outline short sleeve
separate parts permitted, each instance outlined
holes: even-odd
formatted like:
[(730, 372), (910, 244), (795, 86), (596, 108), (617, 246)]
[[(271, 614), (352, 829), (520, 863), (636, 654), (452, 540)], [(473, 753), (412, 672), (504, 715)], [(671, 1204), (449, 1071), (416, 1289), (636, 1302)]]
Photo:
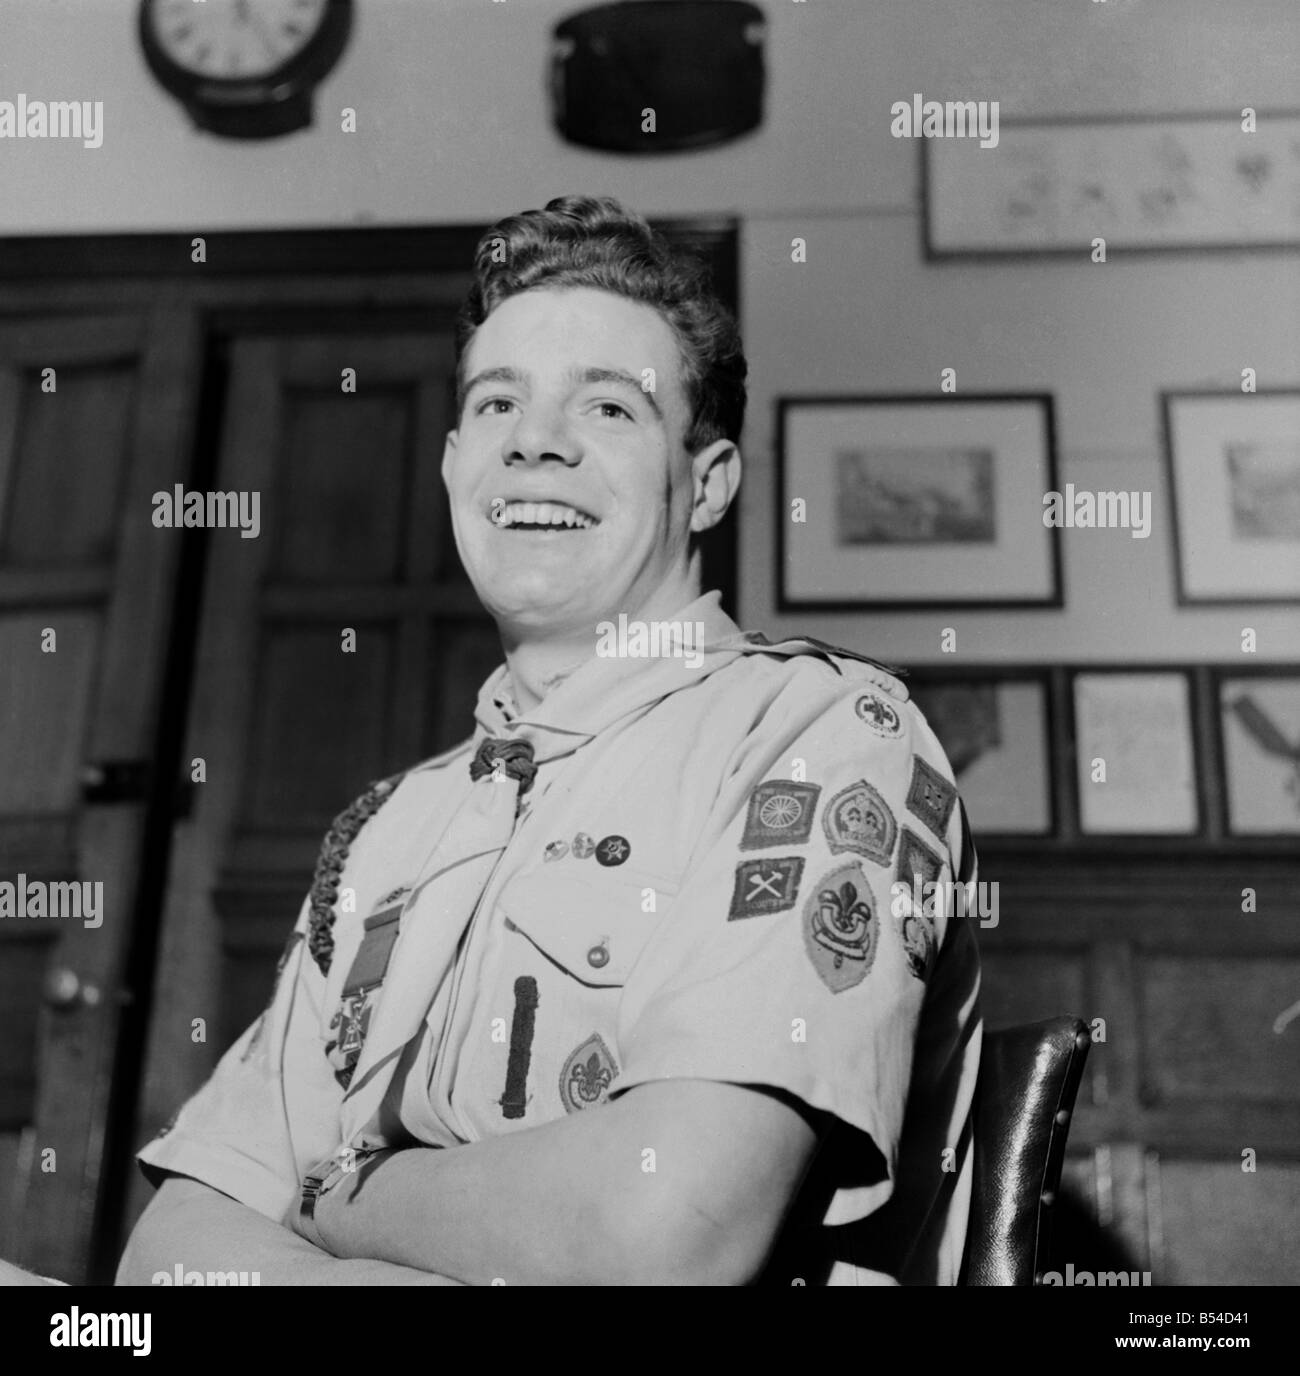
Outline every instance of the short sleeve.
[(953, 776), (939, 744), (903, 691), (859, 681), (810, 715), (791, 708), (756, 727), (762, 739), (748, 744), (748, 763), (723, 787), (707, 831), (713, 838), (696, 856), (667, 914), (630, 973), (621, 1009), (619, 1039), (624, 1061), (616, 1092), (662, 1078), (700, 1078), (778, 1089), (870, 1136), (883, 1161), (878, 1176), (837, 1191), (824, 1222), (846, 1223), (877, 1209), (891, 1195), (922, 1008), (944, 943), (948, 920), (940, 904), (913, 901), (959, 871), (962, 827)]
[(204, 1086), (186, 1102), (171, 1123), (136, 1155), (144, 1174), (157, 1185), (168, 1172), (192, 1177), (278, 1222), (298, 1191), (303, 1169), (336, 1147), (337, 1108), (342, 1092), (333, 1082), (320, 1040), (319, 1025), (324, 979), (306, 952), (310, 906), (305, 902), (280, 960), (272, 999), (264, 1012), (227, 1051)]

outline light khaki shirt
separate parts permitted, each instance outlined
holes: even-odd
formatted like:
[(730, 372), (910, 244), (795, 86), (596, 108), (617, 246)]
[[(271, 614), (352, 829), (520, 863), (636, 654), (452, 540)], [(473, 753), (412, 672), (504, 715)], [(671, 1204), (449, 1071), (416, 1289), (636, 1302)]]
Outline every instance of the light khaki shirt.
[[(974, 880), (974, 858), (950, 769), (940, 746), (897, 678), (874, 663), (805, 639), (774, 645), (741, 634), (711, 593), (673, 618), (702, 632), (680, 655), (592, 657), (523, 720), (513, 715), (504, 665), (481, 688), (474, 740), (410, 771), (355, 839), (343, 871), (328, 975), (299, 940), (292, 942), (269, 1010), (231, 1049), (169, 1130), (139, 1153), (144, 1166), (195, 1177), (278, 1220), (309, 1167), (346, 1145), (421, 1143), (448, 1148), (587, 1111), (645, 1082), (687, 1076), (779, 1090), (835, 1120), (763, 1279), (783, 1284), (955, 1284), (963, 1252), (972, 1175), (971, 1106), (980, 1051), (979, 968), (971, 918), (912, 900), (914, 881)], [(530, 739), (539, 773), (488, 861), (467, 862), (484, 796), (467, 767), (484, 735)], [(309, 931), (305, 902), (294, 935)]]

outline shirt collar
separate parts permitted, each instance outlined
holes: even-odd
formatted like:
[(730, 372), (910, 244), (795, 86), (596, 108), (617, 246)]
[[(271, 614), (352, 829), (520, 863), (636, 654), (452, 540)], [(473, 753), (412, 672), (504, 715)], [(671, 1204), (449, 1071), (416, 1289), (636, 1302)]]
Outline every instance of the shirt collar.
[[(518, 737), (531, 741), (538, 762), (568, 754), (619, 720), (647, 710), (675, 692), (702, 680), (742, 654), (750, 642), (721, 607), (721, 594), (715, 590), (702, 595), (660, 624), (679, 623), (685, 629), (680, 652), (643, 657), (634, 653), (594, 654), (548, 693), (545, 699), (522, 717), (516, 713), (507, 665), (497, 667), (480, 689), (475, 714), (479, 736)], [(634, 647), (636, 621), (608, 623), (607, 643), (617, 650)]]
[(545, 699), (522, 718), (517, 714), (507, 666), (502, 663), (481, 687), (475, 712), (477, 736), (518, 737), (531, 741), (538, 762), (569, 754), (613, 723), (646, 710), (678, 691), (698, 683), (744, 654), (758, 654), (776, 657), (816, 656), (840, 673), (844, 672), (837, 660), (855, 660), (878, 671), (873, 680), (905, 700), (909, 694), (890, 666), (810, 637), (794, 637), (772, 644), (759, 632), (744, 632), (721, 608), (721, 593), (712, 589), (666, 620), (692, 626), (689, 645), (682, 656), (593, 655), (550, 691)]

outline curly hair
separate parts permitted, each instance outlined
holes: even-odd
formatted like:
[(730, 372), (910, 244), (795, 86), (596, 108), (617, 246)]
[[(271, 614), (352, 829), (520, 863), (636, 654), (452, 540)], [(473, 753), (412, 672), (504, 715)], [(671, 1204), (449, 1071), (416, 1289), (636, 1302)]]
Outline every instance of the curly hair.
[(536, 288), (593, 287), (654, 307), (676, 335), (682, 363), (682, 379), (692, 415), (684, 441), (691, 454), (720, 438), (738, 442), (745, 414), (747, 364), (735, 319), (714, 293), (706, 264), (673, 245), (639, 216), (609, 197), (567, 196), (551, 200), (542, 210), (530, 210), (502, 219), (482, 236), (475, 250), (473, 283), (458, 317), (456, 335), (457, 413), (463, 411), (466, 355), (476, 329), (504, 299)]

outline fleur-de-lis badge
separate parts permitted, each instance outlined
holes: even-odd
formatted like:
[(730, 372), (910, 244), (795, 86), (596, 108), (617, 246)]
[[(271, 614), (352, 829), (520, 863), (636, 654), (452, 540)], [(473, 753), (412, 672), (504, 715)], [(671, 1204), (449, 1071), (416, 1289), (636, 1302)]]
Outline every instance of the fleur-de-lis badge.
[(599, 1034), (593, 1033), (578, 1046), (566, 1060), (560, 1079), (560, 1092), (566, 1110), (573, 1113), (606, 1101), (611, 1084), (618, 1074), (618, 1067), (609, 1049)]
[(833, 870), (809, 897), (805, 905), (805, 944), (817, 974), (832, 992), (839, 993), (861, 982), (870, 970), (875, 956), (877, 925), (869, 884), (859, 864), (851, 861)]
[(869, 908), (859, 897), (858, 890), (854, 883), (846, 881), (835, 888), (822, 888), (818, 894), (818, 906), (813, 918), (813, 934), (815, 939), (834, 953), (835, 968), (840, 968), (845, 958), (856, 960), (865, 959), (871, 913)]

